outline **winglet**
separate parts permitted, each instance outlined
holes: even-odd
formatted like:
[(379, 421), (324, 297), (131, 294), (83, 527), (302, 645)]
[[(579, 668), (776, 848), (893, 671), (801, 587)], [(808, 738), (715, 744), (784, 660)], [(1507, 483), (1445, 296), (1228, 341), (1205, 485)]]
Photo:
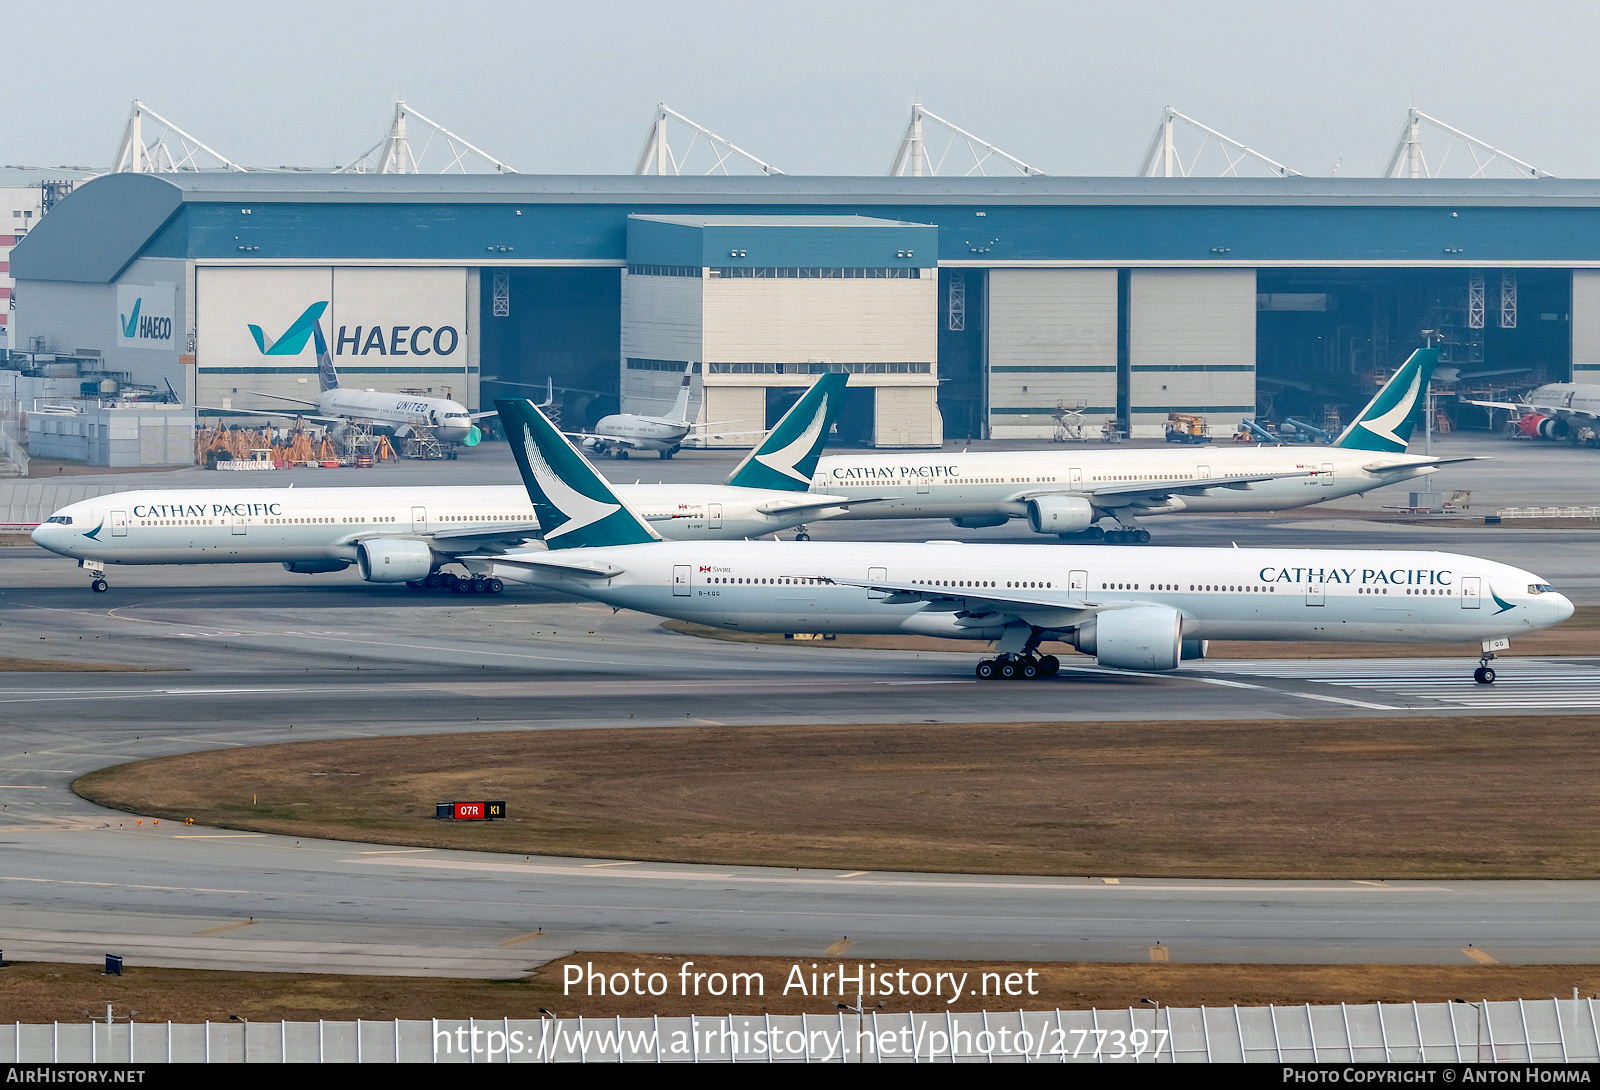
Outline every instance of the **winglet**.
[(1425, 410), (1427, 389), (1440, 355), (1439, 348), (1423, 348), (1415, 351), (1333, 443), (1336, 447), (1391, 453), (1405, 453), (1416, 422)]
[(662, 539), (614, 493), (610, 486), (532, 403), (525, 399), (496, 400), (496, 407), (549, 549), (638, 544)]
[(849, 375), (844, 372), (826, 372), (820, 376), (731, 474), (726, 483), (732, 486), (803, 492), (809, 490), (818, 459), (842, 406)]

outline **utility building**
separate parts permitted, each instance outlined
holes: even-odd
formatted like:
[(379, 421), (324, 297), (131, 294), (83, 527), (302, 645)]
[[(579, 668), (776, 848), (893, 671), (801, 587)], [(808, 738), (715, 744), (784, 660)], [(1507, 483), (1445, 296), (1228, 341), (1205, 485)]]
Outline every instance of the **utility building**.
[(699, 362), (704, 392), (701, 418), (729, 437), (711, 443), (748, 446), (752, 435), (772, 425), (821, 371), (843, 371), (854, 375), (841, 421), (841, 438), (883, 447), (932, 446), (943, 441), (937, 401), (937, 229), (931, 226), (849, 216), (715, 217), (635, 215), (628, 220), (628, 263), (622, 279), (622, 404), (629, 411), (656, 411), (670, 404), (687, 363)]

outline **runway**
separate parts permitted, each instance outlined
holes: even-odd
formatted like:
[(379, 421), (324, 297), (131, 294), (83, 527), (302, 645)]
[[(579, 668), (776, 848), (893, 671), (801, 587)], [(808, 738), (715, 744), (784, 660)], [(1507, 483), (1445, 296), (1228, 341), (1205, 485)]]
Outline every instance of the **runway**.
[[(77, 775), (121, 761), (194, 750), (295, 740), (498, 729), (621, 728), (686, 723), (736, 724), (1036, 721), (1067, 733), (1078, 720), (1128, 721), (1130, 730), (1157, 730), (1162, 720), (1375, 717), (1453, 714), (1570, 714), (1600, 709), (1600, 660), (1504, 658), (1492, 689), (1471, 682), (1472, 659), (1203, 661), (1170, 676), (1101, 671), (1087, 658), (1067, 660), (1059, 677), (1030, 683), (977, 683), (971, 670), (980, 653), (857, 651), (830, 645), (757, 645), (700, 640), (663, 631), (656, 620), (519, 587), (491, 599), (364, 585), (352, 575), (298, 576), (267, 566), (112, 569), (112, 592), (92, 595), (71, 563), (29, 547), (0, 549), (0, 640), (10, 657), (143, 666), (147, 672), (0, 673), (0, 949), (9, 958), (125, 956), (144, 964), (514, 976), (555, 953), (577, 949), (779, 954), (994, 959), (1185, 961), (1328, 962), (1594, 961), (1600, 945), (1600, 882), (1240, 882), (816, 872), (514, 857), (309, 841), (149, 823), (89, 805), (67, 789)], [(1435, 547), (1507, 560), (1539, 572), (1584, 605), (1600, 601), (1595, 531), (1387, 528), (1363, 521), (1174, 517), (1156, 522), (1166, 543)], [(813, 527), (816, 537), (953, 537), (947, 522)], [(1005, 539), (1041, 541), (1011, 526)]]

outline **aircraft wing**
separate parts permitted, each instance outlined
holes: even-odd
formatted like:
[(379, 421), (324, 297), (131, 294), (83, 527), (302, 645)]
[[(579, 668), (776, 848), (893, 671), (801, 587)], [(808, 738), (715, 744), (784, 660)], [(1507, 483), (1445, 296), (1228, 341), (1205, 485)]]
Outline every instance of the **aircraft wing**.
[(469, 414), (471, 419), (475, 421), (498, 416), (498, 410), (491, 410), (489, 411), (481, 412)]
[(1069, 628), (1086, 621), (1100, 612), (1124, 607), (1124, 603), (1079, 602), (1071, 603), (1001, 588), (967, 588), (941, 587), (915, 583), (802, 576), (827, 584), (859, 587), (887, 595), (881, 601), (886, 604), (901, 605), (922, 601), (934, 606), (936, 612), (958, 612), (968, 614), (1002, 613), (1015, 615), (1040, 628)]
[(636, 442), (628, 438), (595, 434), (583, 432), (563, 432), (564, 435), (579, 442), (590, 441), (633, 449), (644, 449)]
[(1424, 461), (1401, 464), (1385, 464), (1376, 462), (1363, 465), (1363, 471), (1374, 473), (1381, 473), (1400, 470), (1406, 470), (1411, 471), (1423, 466), (1439, 466), (1481, 460), (1488, 460), (1490, 456), (1457, 456), (1447, 458), (1429, 459)]
[(196, 410), (199, 415), (281, 418), (314, 423), (325, 426), (341, 423), (345, 418), (323, 415), (310, 411), (244, 409), (230, 409), (202, 406), (197, 406)]
[[(547, 553), (528, 551), (515, 553), (462, 556), (455, 558), (462, 562), (474, 561), (501, 567), (517, 567), (533, 573), (544, 571), (597, 579), (611, 579), (627, 570), (618, 565), (602, 561), (589, 560), (567, 553)], [(572, 550), (581, 554), (587, 550)]]
[(1070, 488), (1038, 489), (1020, 493), (1014, 498), (1021, 500), (1054, 495), (1076, 496), (1099, 502), (1104, 506), (1126, 505), (1147, 500), (1158, 501), (1173, 495), (1202, 495), (1210, 490), (1220, 488), (1243, 489), (1254, 483), (1315, 476), (1315, 470), (1293, 471), (1234, 476), (1193, 479), (1175, 482), (1140, 482), (1074, 489)]
[(319, 403), (258, 391), (248, 391), (252, 394), (256, 396), (266, 397), (312, 408), (320, 408)]
[(1574, 417), (1586, 419), (1598, 419), (1594, 413), (1556, 404), (1540, 404), (1528, 402), (1503, 402), (1462, 399), (1461, 403), (1491, 409), (1496, 409), (1523, 414), (1536, 413), (1546, 416), (1561, 417)]
[(525, 522), (500, 524), (493, 527), (480, 527), (435, 531), (427, 536), (434, 542), (450, 546), (464, 546), (463, 552), (477, 549), (516, 549), (532, 541), (542, 540), (544, 536), (538, 522)]
[(818, 495), (811, 493), (795, 493), (795, 500), (775, 499), (759, 506), (757, 510), (765, 515), (790, 514), (801, 511), (835, 508), (846, 508), (858, 501), (850, 497)]

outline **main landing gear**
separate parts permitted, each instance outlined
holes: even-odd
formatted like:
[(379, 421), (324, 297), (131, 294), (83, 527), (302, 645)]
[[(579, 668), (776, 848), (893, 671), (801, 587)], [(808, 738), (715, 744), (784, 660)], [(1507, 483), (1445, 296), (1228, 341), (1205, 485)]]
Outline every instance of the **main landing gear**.
[(1031, 680), (1056, 674), (1060, 666), (1060, 661), (1055, 655), (1021, 654), (1004, 654), (991, 659), (984, 659), (977, 664), (976, 675), (980, 680)]
[(437, 589), (445, 589), (458, 594), (476, 593), (487, 594), (500, 594), (504, 589), (504, 583), (498, 578), (479, 576), (461, 578), (452, 573), (435, 571), (424, 579), (407, 581), (407, 586), (414, 590)]
[(1151, 539), (1150, 533), (1146, 530), (1137, 528), (1113, 530), (1106, 532), (1103, 540), (1109, 544), (1147, 544)]
[(1113, 529), (1105, 529), (1098, 525), (1093, 525), (1078, 534), (1058, 534), (1059, 540), (1064, 543), (1086, 543), (1103, 542), (1107, 544), (1147, 544), (1151, 539), (1150, 532), (1136, 526), (1121, 525)]

